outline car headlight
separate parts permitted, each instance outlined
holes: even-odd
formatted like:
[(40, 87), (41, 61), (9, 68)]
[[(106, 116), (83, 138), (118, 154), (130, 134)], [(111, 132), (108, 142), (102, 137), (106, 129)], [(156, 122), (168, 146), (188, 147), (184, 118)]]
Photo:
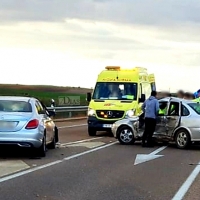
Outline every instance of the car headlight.
[(95, 114), (95, 110), (89, 108), (88, 111), (88, 116), (94, 116)]
[(129, 110), (126, 112), (126, 116), (129, 117), (133, 117), (135, 114), (135, 109), (131, 109), (133, 110)]

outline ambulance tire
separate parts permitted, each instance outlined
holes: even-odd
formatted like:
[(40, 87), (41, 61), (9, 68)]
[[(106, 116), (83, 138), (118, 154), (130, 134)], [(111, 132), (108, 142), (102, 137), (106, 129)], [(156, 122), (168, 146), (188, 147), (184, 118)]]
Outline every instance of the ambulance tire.
[(96, 136), (96, 132), (98, 132), (93, 128), (88, 128), (88, 132), (89, 136)]

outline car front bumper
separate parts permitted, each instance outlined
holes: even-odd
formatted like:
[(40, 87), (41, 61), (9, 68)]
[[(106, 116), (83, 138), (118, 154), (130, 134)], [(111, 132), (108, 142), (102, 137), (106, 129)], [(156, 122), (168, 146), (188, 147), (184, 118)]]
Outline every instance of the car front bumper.
[(112, 132), (114, 137), (117, 138), (117, 133), (118, 127), (116, 123), (113, 123), (111, 129)]

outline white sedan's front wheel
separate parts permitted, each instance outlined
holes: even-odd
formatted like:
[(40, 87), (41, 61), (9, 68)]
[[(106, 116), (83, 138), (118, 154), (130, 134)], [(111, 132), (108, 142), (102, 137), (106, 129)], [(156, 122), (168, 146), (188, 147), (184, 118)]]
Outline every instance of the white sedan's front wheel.
[(117, 133), (117, 137), (120, 143), (123, 144), (129, 145), (134, 143), (135, 141), (134, 134), (131, 128), (127, 126), (124, 126), (120, 128), (119, 129)]

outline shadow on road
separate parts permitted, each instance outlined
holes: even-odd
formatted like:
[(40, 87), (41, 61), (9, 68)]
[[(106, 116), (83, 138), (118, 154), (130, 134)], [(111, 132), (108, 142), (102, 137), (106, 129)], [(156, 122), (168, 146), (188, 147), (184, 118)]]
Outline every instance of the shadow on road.
[(37, 157), (34, 151), (33, 150), (33, 149), (28, 148), (24, 148), (5, 146), (0, 146), (0, 159), (21, 159), (25, 158), (28, 159), (26, 158), (33, 159), (40, 159), (40, 157)]
[(111, 132), (99, 131), (98, 130), (96, 137), (113, 137), (113, 134)]

